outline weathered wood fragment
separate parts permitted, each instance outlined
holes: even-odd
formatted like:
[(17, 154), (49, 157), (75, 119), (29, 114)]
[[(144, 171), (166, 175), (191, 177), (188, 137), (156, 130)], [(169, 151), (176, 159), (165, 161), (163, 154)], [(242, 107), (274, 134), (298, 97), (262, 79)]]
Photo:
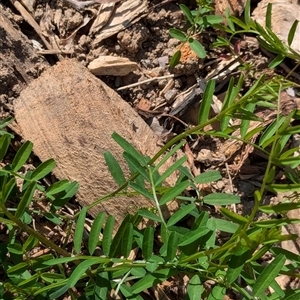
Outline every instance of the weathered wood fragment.
[[(21, 94), (15, 104), (15, 110), (16, 118), (25, 139), (30, 140), (34, 143), (34, 152), (43, 160), (54, 158), (57, 164), (54, 174), (59, 178), (65, 178), (78, 181), (81, 185), (78, 194), (78, 200), (83, 205), (88, 205), (102, 196), (114, 190), (116, 185), (107, 169), (103, 156), (104, 151), (111, 151), (118, 160), (122, 161), (122, 150), (111, 137), (112, 132), (116, 132), (125, 138), (144, 154), (152, 155), (158, 151), (156, 144), (157, 138), (149, 127), (131, 107), (115, 92), (88, 71), (89, 70), (74, 60), (65, 60), (44, 72), (41, 77), (30, 84)], [(127, 211), (137, 207), (152, 206), (151, 202), (142, 197), (131, 197), (123, 196), (114, 198), (101, 204), (90, 211), (91, 215), (96, 215), (100, 210), (105, 211), (109, 214), (115, 216), (118, 222), (122, 221), (124, 215)]]
[(50, 65), (42, 56), (36, 54), (34, 49), (31, 43), (25, 35), (21, 33), (16, 24), (10, 20), (6, 15), (8, 12), (5, 13), (0, 3), (0, 79), (0, 94), (1, 102), (9, 103), (11, 95), (12, 97), (18, 96), (20, 91), (28, 85), (34, 78), (38, 77), (43, 70)]

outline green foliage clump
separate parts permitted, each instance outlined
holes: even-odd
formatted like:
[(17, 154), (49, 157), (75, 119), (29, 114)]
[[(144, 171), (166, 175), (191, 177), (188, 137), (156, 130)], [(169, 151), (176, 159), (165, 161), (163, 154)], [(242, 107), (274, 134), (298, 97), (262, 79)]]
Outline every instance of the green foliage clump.
[[(143, 156), (129, 143), (116, 133), (112, 136), (124, 151), (123, 156), (132, 174), (127, 178), (115, 157), (108, 151), (104, 155), (108, 167), (119, 188), (96, 201), (88, 207), (83, 207), (75, 217), (62, 215), (61, 209), (76, 193), (79, 183), (61, 180), (45, 188), (41, 180), (55, 168), (55, 161), (51, 159), (22, 175), (20, 171), (30, 156), (33, 145), (26, 141), (17, 152), (11, 163), (4, 163), (13, 136), (6, 131), (7, 119), (0, 122), (0, 222), (6, 226), (7, 238), (0, 246), (1, 277), (0, 290), (0, 299), (61, 299), (68, 294), (73, 299), (89, 300), (94, 299), (101, 300), (119, 298), (141, 300), (143, 291), (176, 276), (188, 276), (185, 299), (222, 299), (229, 290), (247, 299), (298, 299), (300, 290), (282, 290), (275, 279), (280, 273), (299, 278), (299, 256), (278, 246), (280, 242), (298, 238), (294, 235), (285, 235), (281, 233), (282, 226), (299, 223), (300, 219), (290, 219), (284, 216), (289, 211), (300, 207), (299, 202), (287, 202), (274, 205), (264, 205), (263, 200), (267, 192), (300, 191), (298, 148), (286, 149), (291, 136), (300, 130), (299, 125), (291, 125), (291, 120), (298, 120), (300, 115), (296, 109), (285, 115), (280, 114), (280, 92), (294, 84), (277, 75), (268, 81), (263, 75), (240, 97), (245, 78), (241, 75), (237, 80), (231, 78), (220, 112), (212, 118), (209, 114), (215, 87), (215, 81), (208, 81), (199, 109), (198, 125), (174, 137), (152, 158)], [(254, 206), (249, 217), (230, 211), (229, 205), (240, 203), (240, 198), (236, 195), (217, 193), (205, 195), (201, 188), (202, 184), (210, 184), (223, 178), (218, 170), (208, 171), (194, 177), (184, 165), (187, 160), (184, 156), (160, 173), (161, 168), (170, 157), (187, 142), (188, 138), (194, 135), (206, 135), (228, 139), (235, 139), (251, 145), (267, 157), (268, 161), (261, 185), (254, 193)], [(220, 17), (212, 15), (210, 7), (206, 6), (194, 13), (182, 4), (181, 8), (192, 27), (187, 34), (174, 29), (169, 32), (183, 42), (188, 42), (193, 50), (202, 58), (206, 55), (202, 45), (194, 39), (193, 35), (209, 25), (225, 31), (233, 36), (239, 33), (255, 33), (264, 47), (278, 55), (269, 67), (274, 67), (286, 57), (299, 59), (289, 46), (284, 46), (271, 31), (268, 26), (264, 29), (250, 19), (250, 7), (248, 2), (245, 12), (245, 23), (232, 16), (227, 16), (228, 27), (221, 25)], [(115, 218), (102, 212), (95, 217), (89, 233), (85, 231), (86, 215), (89, 209), (113, 197), (118, 197), (119, 193), (138, 194), (152, 200), (153, 208), (139, 208), (135, 214), (128, 213), (116, 231)], [(33, 228), (33, 221), (36, 214), (54, 224), (67, 226), (67, 238), (73, 232), (74, 238), (69, 248), (62, 248)], [(254, 111), (262, 106), (277, 110), (276, 118), (267, 127)], [(50, 205), (47, 211), (35, 211), (34, 205), (36, 192), (40, 192)], [(176, 199), (181, 207), (168, 219), (163, 216), (163, 207)], [(220, 217), (212, 216), (204, 209), (204, 205), (219, 205)], [(275, 258), (267, 267), (263, 267), (259, 262), (268, 251)], [(275, 174), (280, 168), (290, 183), (275, 182)], [(179, 175), (174, 186), (166, 186), (166, 179), (175, 172)], [(51, 250), (37, 257), (32, 256), (32, 252), (37, 246)], [(218, 38), (214, 46), (225, 46), (230, 48), (230, 39)], [(266, 220), (257, 220), (257, 215), (262, 212), (271, 216)], [(239, 135), (234, 134), (238, 128), (233, 125), (232, 119), (240, 120)], [(205, 287), (205, 283), (209, 280), (215, 283), (210, 292)], [(183, 196), (183, 191), (192, 188), (194, 196)], [(186, 217), (193, 219), (191, 227), (184, 226)], [(290, 30), (289, 43), (293, 40), (296, 25)], [(226, 234), (226, 241), (218, 241), (219, 232)], [(216, 125), (219, 130), (205, 130), (209, 125)], [(270, 218), (274, 214), (283, 214), (282, 219)], [(251, 121), (256, 121), (258, 125), (254, 128), (250, 127)], [(143, 220), (148, 222), (146, 227), (139, 226)], [(138, 255), (130, 259), (133, 251)], [(260, 137), (253, 143), (254, 136)], [(177, 55), (172, 63), (179, 60)]]

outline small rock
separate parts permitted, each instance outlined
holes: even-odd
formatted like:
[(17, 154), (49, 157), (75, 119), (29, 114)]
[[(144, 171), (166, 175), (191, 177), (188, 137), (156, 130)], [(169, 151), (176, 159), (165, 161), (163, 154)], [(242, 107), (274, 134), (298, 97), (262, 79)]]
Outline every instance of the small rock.
[(172, 89), (168, 91), (167, 91), (164, 96), (165, 98), (168, 103), (172, 103), (174, 100), (177, 94), (177, 90), (176, 89)]
[(168, 63), (169, 63), (169, 57), (167, 56), (161, 56), (163, 57), (159, 57), (158, 60), (159, 65), (161, 68), (165, 68)]
[(99, 76), (102, 75), (121, 76), (125, 76), (127, 75), (138, 68), (138, 67), (137, 63), (131, 61), (127, 58), (122, 57), (106, 56), (99, 56), (98, 58), (90, 62), (89, 66), (88, 64), (88, 69), (94, 74)]

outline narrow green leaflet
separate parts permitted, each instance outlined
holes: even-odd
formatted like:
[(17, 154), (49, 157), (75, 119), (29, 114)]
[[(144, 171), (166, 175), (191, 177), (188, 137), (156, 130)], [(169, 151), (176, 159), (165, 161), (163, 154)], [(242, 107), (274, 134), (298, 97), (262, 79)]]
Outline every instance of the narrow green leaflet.
[(169, 239), (167, 241), (167, 259), (170, 261), (172, 261), (175, 257), (178, 247), (179, 239), (179, 235), (176, 231), (172, 231), (170, 234)]
[(37, 273), (32, 276), (22, 281), (18, 284), (18, 287), (23, 288), (29, 287), (27, 288), (29, 288), (35, 285), (35, 284), (38, 280), (40, 276), (38, 273)]
[(270, 3), (269, 2), (267, 6), (266, 17), (265, 24), (266, 28), (267, 28), (271, 29), (272, 27), (272, 20), (271, 16), (272, 10), (272, 4)]
[(109, 215), (107, 219), (103, 234), (102, 247), (102, 248), (104, 255), (108, 257), (109, 255), (111, 244), (113, 231), (115, 220), (113, 216)]
[(235, 27), (233, 22), (232, 21), (229, 17), (230, 17), (230, 12), (229, 8), (226, 8), (225, 11), (225, 15), (227, 23), (231, 31), (233, 32), (235, 31)]
[[(234, 101), (238, 93), (237, 89), (234, 89), (234, 79), (235, 78), (231, 77), (227, 91), (225, 95), (225, 96), (222, 107), (222, 111), (226, 110)], [(224, 132), (228, 127), (231, 117), (232, 116), (226, 115), (221, 118), (220, 123), (221, 131)]]
[(5, 133), (2, 137), (1, 135), (0, 142), (0, 162), (3, 159), (6, 154), (7, 151), (10, 144), (11, 139), (10, 135), (6, 134)]
[[(240, 133), (241, 133), (241, 137), (244, 138), (248, 131), (250, 123), (250, 117), (249, 119), (245, 118), (240, 118), (242, 119)], [(253, 112), (256, 106), (256, 104), (254, 103), (248, 103), (245, 108), (245, 112), (244, 116), (247, 117), (247, 113), (248, 115), (249, 113), (251, 118), (252, 114), (255, 119), (257, 117)]]
[(161, 282), (165, 280), (171, 276), (174, 276), (177, 272), (176, 270), (172, 269), (163, 269), (146, 275), (146, 276), (142, 278), (132, 286), (132, 293), (137, 294), (138, 294), (147, 289), (151, 287), (154, 287), (156, 284)]
[(51, 284), (52, 283), (57, 282), (61, 280), (65, 279), (65, 278), (63, 274), (59, 274), (55, 273), (45, 272), (40, 275), (41, 279), (46, 282)]
[(167, 178), (174, 172), (186, 161), (187, 161), (187, 156), (185, 155), (179, 159), (166, 170), (155, 183), (155, 186), (158, 186)]
[(126, 181), (126, 179), (120, 165), (113, 155), (109, 151), (105, 151), (103, 155), (109, 170), (112, 176), (116, 182), (119, 186), (123, 185)]
[(143, 300), (143, 298), (141, 296), (137, 295), (133, 295), (132, 290), (130, 287), (125, 284), (123, 284), (120, 286), (120, 290), (123, 295), (124, 295), (125, 299), (136, 300)]
[(213, 193), (203, 197), (203, 201), (205, 204), (212, 205), (228, 205), (233, 204), (240, 203), (240, 197), (235, 195), (222, 193)]
[(78, 182), (74, 181), (73, 182), (69, 183), (69, 184), (65, 190), (61, 192), (60, 193), (57, 198), (56, 196), (52, 203), (53, 204), (53, 208), (56, 210), (60, 208), (66, 204), (76, 193), (78, 190), (79, 186)]
[(201, 26), (208, 27), (212, 25), (219, 24), (220, 24), (223, 20), (222, 16), (216, 15), (205, 15), (202, 17), (198, 19), (196, 23)]
[(277, 193), (278, 192), (283, 192), (296, 191), (294, 192), (300, 191), (300, 184), (271, 184), (267, 186), (267, 189)]
[(292, 295), (291, 295), (287, 297), (285, 297), (285, 300), (298, 300), (300, 297), (300, 291), (299, 289), (297, 290), (293, 290), (293, 291)]
[(239, 245), (235, 253), (230, 259), (228, 266), (227, 275), (226, 273), (227, 282), (230, 284), (234, 282), (238, 277), (243, 269), (244, 265), (249, 258), (251, 258), (252, 252), (252, 251), (245, 247), (243, 248), (242, 249)]
[(170, 36), (179, 40), (182, 42), (185, 42), (187, 40), (187, 36), (180, 30), (175, 28), (171, 28), (170, 30), (169, 28), (169, 32)]
[(268, 67), (271, 69), (275, 68), (276, 67), (282, 63), (285, 58), (285, 55), (279, 54), (269, 63)]
[(13, 189), (16, 185), (16, 181), (15, 177), (13, 177), (4, 185), (6, 186), (2, 186), (2, 198), (1, 200), (4, 204), (6, 201)]
[(27, 239), (23, 245), (23, 251), (29, 251), (33, 249), (37, 244), (40, 241), (37, 238), (32, 235), (30, 235)]
[(179, 221), (187, 215), (196, 207), (195, 204), (188, 204), (190, 205), (183, 206), (171, 216), (167, 223), (168, 228), (169, 227), (176, 224)]
[(30, 183), (26, 190), (21, 198), (21, 200), (18, 205), (17, 209), (15, 213), (15, 217), (18, 219), (20, 219), (23, 215), (25, 211), (29, 205), (32, 200), (33, 195), (36, 188), (37, 184), (36, 182), (30, 182)]
[(247, 0), (244, 11), (244, 19), (245, 23), (247, 26), (247, 30), (251, 29), (250, 28), (251, 22), (252, 24), (251, 15), (251, 11), (250, 7), (251, 5), (251, 1), (249, 0)]
[(183, 235), (181, 239), (180, 240), (179, 246), (185, 246), (189, 245), (198, 239), (206, 234), (211, 230), (206, 227), (207, 226), (201, 226), (196, 229), (197, 230), (189, 231), (187, 234)]
[(77, 254), (81, 252), (81, 248), (83, 236), (85, 220), (86, 216), (87, 208), (83, 206), (78, 217), (76, 224), (74, 236), (74, 249)]
[[(0, 129), (2, 129), (6, 127), (7, 127), (7, 125), (13, 121), (13, 118), (11, 117), (7, 117), (1, 120), (0, 121)], [(8, 134), (6, 131), (5, 134)]]
[(186, 5), (182, 4), (179, 5), (180, 8), (183, 12), (186, 17), (192, 26), (194, 23), (194, 19), (192, 14), (190, 10)]
[(115, 131), (112, 135), (112, 137), (125, 151), (127, 153), (136, 159), (141, 165), (145, 166), (147, 163), (147, 159), (136, 150), (131, 144), (118, 134)]
[[(43, 264), (43, 265), (48, 266), (54, 266), (60, 264), (62, 264), (74, 261), (75, 260), (94, 260), (95, 258), (95, 257), (80, 255), (79, 256), (65, 257), (49, 259), (44, 261)], [(105, 264), (106, 263), (111, 262), (111, 259), (103, 257), (97, 257), (97, 263), (101, 263)]]
[(68, 180), (64, 179), (54, 183), (46, 189), (46, 194), (48, 197), (54, 195), (63, 191), (69, 186), (70, 182)]
[(23, 250), (22, 246), (18, 243), (11, 243), (7, 245), (7, 248), (9, 252), (14, 254), (21, 255), (23, 254)]
[(294, 39), (295, 34), (299, 21), (300, 20), (295, 20), (291, 28), (290, 29), (288, 36), (288, 44), (290, 47)]
[[(24, 273), (29, 268), (29, 264), (26, 262), (22, 262), (8, 268), (7, 273), (7, 274), (11, 276), (16, 275), (18, 275)], [(16, 253), (21, 255), (24, 253), (22, 252), (18, 253)], [(12, 251), (10, 251), (8, 247), (7, 247), (10, 252), (15, 253)], [(10, 246), (9, 243), (8, 246)], [(20, 247), (22, 248), (21, 245)]]
[(192, 50), (197, 54), (199, 58), (204, 58), (206, 57), (206, 53), (205, 49), (198, 40), (192, 39), (194, 38), (190, 38), (189, 37), (188, 42)]
[(238, 18), (234, 16), (230, 16), (228, 19), (233, 23), (234, 23), (240, 27), (245, 30), (247, 30), (247, 26), (243, 21)]
[(149, 226), (145, 228), (143, 240), (142, 249), (142, 254), (145, 260), (149, 260), (152, 255), (153, 251), (154, 241), (154, 227), (150, 226)]
[(42, 178), (43, 178), (48, 174), (55, 168), (56, 164), (56, 163), (53, 159), (49, 159), (41, 164), (32, 172), (31, 179), (32, 180), (38, 181), (39, 180)]
[(255, 282), (253, 286), (253, 296), (261, 296), (265, 291), (271, 284), (280, 273), (281, 270), (285, 263), (286, 259), (284, 255), (280, 254), (268, 265), (268, 266), (264, 268), (262, 272), (259, 276)]
[(105, 219), (105, 213), (101, 212), (96, 216), (96, 217), (91, 227), (91, 230), (89, 235), (88, 246), (89, 254), (92, 255), (93, 255), (94, 252), (99, 241), (99, 237), (102, 226)]
[(219, 209), (222, 214), (227, 218), (233, 222), (241, 225), (245, 225), (248, 221), (248, 219), (240, 215), (233, 212), (232, 212), (226, 208), (222, 207), (219, 208)]
[(129, 186), (131, 187), (140, 194), (144, 196), (149, 199), (154, 200), (154, 198), (152, 194), (143, 187), (133, 182), (129, 183)]
[(201, 296), (205, 289), (201, 282), (201, 278), (197, 275), (194, 275), (190, 280), (188, 284), (186, 298), (185, 296), (185, 300), (198, 300), (203, 298)]
[(126, 152), (122, 154), (128, 164), (137, 172), (142, 176), (148, 181), (150, 181), (148, 172), (146, 172), (145, 167), (141, 165), (137, 159)]
[(171, 150), (166, 153), (159, 161), (153, 170), (153, 172), (154, 172), (158, 171), (161, 166), (171, 157), (187, 142), (184, 140), (183, 140), (177, 144), (175, 145), (177, 146), (172, 147)]
[(162, 221), (159, 216), (158, 216), (154, 213), (146, 209), (140, 209), (138, 212), (139, 215), (141, 216), (160, 223)]
[(280, 116), (278, 121), (274, 122), (268, 126), (268, 128), (264, 131), (259, 140), (259, 145), (263, 147), (264, 148), (269, 145), (268, 140), (272, 137), (273, 137), (278, 129), (283, 123), (285, 119), (284, 116)]
[(178, 196), (185, 190), (186, 190), (189, 185), (190, 185), (189, 181), (184, 181), (176, 185), (165, 193), (161, 198), (159, 201), (160, 206), (163, 205), (172, 200)]
[[(52, 300), (56, 299), (64, 294), (68, 291), (69, 287), (65, 284), (64, 285), (64, 281), (60, 281), (57, 283), (52, 284), (53, 288), (59, 286), (63, 285), (63, 286), (53, 292), (49, 295), (49, 298)], [(36, 292), (38, 294), (43, 292), (43, 289), (49, 290), (49, 286), (47, 286), (41, 289)]]
[(85, 260), (82, 262), (75, 268), (67, 281), (67, 285), (69, 288), (73, 288), (81, 277), (85, 274), (86, 270), (88, 270), (91, 266), (99, 263), (99, 259), (97, 258), (92, 258), (94, 259)]
[(270, 228), (274, 226), (284, 226), (290, 224), (296, 224), (300, 223), (300, 219), (299, 219), (281, 218), (279, 219), (273, 219), (261, 221), (254, 222), (253, 225), (257, 227), (264, 228)]
[(104, 272), (100, 272), (96, 274), (96, 280), (94, 290), (94, 299), (97, 300), (105, 300), (109, 298), (108, 295), (111, 289), (111, 278), (110, 274), (112, 273)]
[(300, 208), (300, 203), (298, 202), (294, 202), (296, 203), (280, 203), (276, 205), (270, 205), (260, 206), (259, 209), (261, 212), (273, 214), (275, 213), (278, 214), (282, 213), (286, 213), (291, 210)]
[(28, 159), (31, 153), (33, 146), (32, 142), (26, 141), (19, 149), (14, 158), (11, 165), (11, 169), (13, 172), (17, 172), (25, 163)]
[(224, 232), (231, 233), (235, 233), (236, 231), (239, 227), (236, 223), (231, 222), (227, 220), (214, 218), (209, 218), (209, 219), (207, 222), (207, 226), (209, 229), (213, 231), (218, 230)]
[(216, 285), (212, 290), (209, 295), (207, 299), (208, 300), (219, 300), (224, 299), (225, 294), (226, 292), (226, 288), (218, 285)]
[(204, 92), (202, 101), (201, 101), (199, 110), (198, 115), (198, 124), (200, 124), (205, 122), (208, 120), (210, 111), (215, 89), (215, 80), (210, 80), (207, 84), (207, 85)]
[(206, 172), (196, 176), (193, 181), (199, 184), (204, 184), (213, 182), (222, 179), (222, 177), (219, 171), (206, 171)]
[(125, 218), (124, 218), (112, 240), (109, 255), (109, 257), (119, 257), (121, 253), (121, 247), (122, 239), (128, 226), (131, 222), (132, 217), (130, 214), (126, 214)]
[(279, 133), (282, 135), (291, 134), (298, 134), (300, 131), (300, 125), (295, 125), (297, 126), (293, 126), (289, 127), (282, 131), (281, 132), (281, 129)]
[(181, 57), (181, 51), (179, 50), (177, 50), (172, 57), (170, 61), (170, 65), (171, 67), (175, 67), (179, 62)]
[(133, 224), (131, 223), (129, 223), (128, 226), (127, 225), (123, 238), (122, 236), (121, 251), (122, 255), (126, 258), (129, 256), (130, 252), (132, 249), (133, 239), (133, 235), (134, 231), (133, 228)]

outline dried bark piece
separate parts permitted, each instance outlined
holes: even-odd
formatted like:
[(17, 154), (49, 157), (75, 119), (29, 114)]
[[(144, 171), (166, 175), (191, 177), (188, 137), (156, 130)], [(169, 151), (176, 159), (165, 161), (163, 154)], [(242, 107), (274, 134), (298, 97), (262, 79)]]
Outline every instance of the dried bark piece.
[(41, 73), (43, 70), (49, 66), (48, 62), (41, 56), (36, 54), (31, 43), (25, 35), (21, 33), (16, 24), (8, 19), (5, 14), (7, 14), (0, 3), (0, 46), (1, 44), (0, 58), (0, 117), (4, 117), (8, 115), (9, 110), (11, 114), (12, 106), (12, 98), (18, 96), (22, 89)]
[[(295, 20), (300, 20), (300, 5), (295, 3), (291, 3), (287, 0), (262, 0), (257, 7), (253, 12), (253, 19), (259, 23), (260, 25), (265, 26), (267, 6), (270, 3), (272, 3), (271, 24), (272, 31), (277, 34), (282, 41), (287, 44), (288, 36), (291, 27)], [(300, 27), (298, 24), (295, 34), (294, 40), (291, 46), (292, 49), (300, 53)]]
[(99, 57), (95, 59), (88, 65), (88, 69), (95, 75), (99, 75), (98, 76), (102, 75), (121, 76), (125, 76), (129, 74), (131, 72), (137, 69), (138, 67), (137, 63), (130, 61), (128, 58), (111, 56), (99, 56)]
[[(73, 60), (66, 60), (45, 71), (40, 78), (30, 84), (21, 94), (15, 103), (15, 113), (17, 121), (21, 128), (24, 139), (31, 140), (34, 144), (34, 152), (43, 160), (54, 158), (58, 164), (53, 173), (59, 178), (66, 178), (70, 180), (76, 180), (81, 184), (77, 197), (81, 205), (88, 205), (109, 192), (113, 191), (116, 187), (115, 183), (107, 169), (103, 156), (104, 151), (111, 151), (116, 158), (121, 162), (121, 167), (125, 165), (122, 159), (123, 150), (111, 139), (111, 134), (115, 131), (129, 141), (142, 153), (151, 156), (159, 150), (156, 144), (157, 138), (149, 127), (129, 105), (119, 95), (90, 73), (87, 68)], [(100, 210), (116, 217), (117, 222), (121, 222), (125, 213), (139, 207), (148, 207), (154, 204), (141, 196), (132, 197), (122, 196), (111, 199), (92, 209), (90, 212), (94, 217)]]
[(117, 4), (115, 7), (105, 3), (106, 10), (107, 8), (111, 13), (109, 20), (107, 17), (103, 20), (101, 16), (101, 10), (99, 11), (99, 15), (94, 22), (90, 30), (90, 34), (95, 35), (95, 39), (92, 43), (93, 47), (97, 46), (100, 42), (109, 37), (129, 27), (136, 22), (142, 17), (146, 10), (148, 1), (142, 0), (128, 0)]

